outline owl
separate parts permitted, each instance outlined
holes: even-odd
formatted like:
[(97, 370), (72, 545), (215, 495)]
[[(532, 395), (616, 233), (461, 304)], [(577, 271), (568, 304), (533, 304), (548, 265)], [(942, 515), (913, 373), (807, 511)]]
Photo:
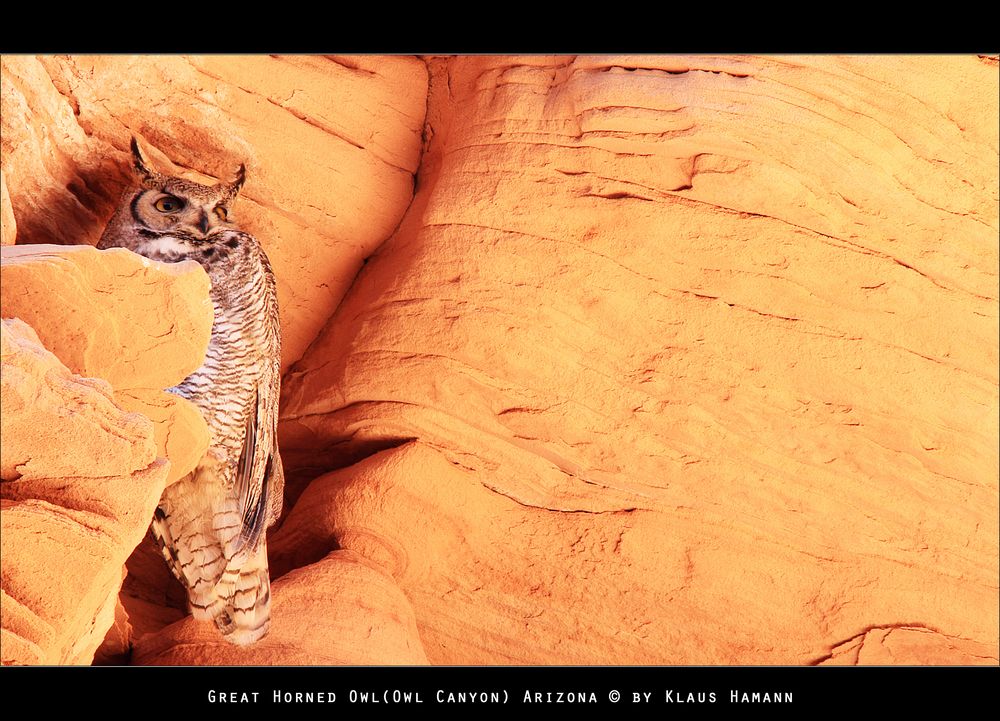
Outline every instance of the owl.
[(239, 229), (230, 210), (245, 180), (244, 165), (233, 182), (208, 186), (156, 172), (147, 165), (134, 138), (130, 146), (138, 186), (126, 193), (99, 240), (98, 249), (122, 247), (156, 261), (175, 262), (194, 259), (209, 274), (214, 315), (211, 337), (203, 365), (170, 391), (196, 404), (206, 420), (211, 437), (209, 450), (193, 472), (164, 490), (150, 528), (172, 572), (186, 588), (193, 617), (213, 621), (226, 639), (238, 645), (252, 644), (267, 633), (270, 621), (270, 592), (265, 531), (280, 516), (283, 491), (283, 472), (276, 439), (280, 377), (280, 331), (275, 279), (266, 254), (254, 236)]

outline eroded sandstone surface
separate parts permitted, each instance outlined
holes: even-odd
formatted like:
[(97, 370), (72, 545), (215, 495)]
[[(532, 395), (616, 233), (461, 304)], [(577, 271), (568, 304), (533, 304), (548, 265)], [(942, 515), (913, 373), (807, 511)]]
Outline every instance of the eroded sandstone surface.
[(37, 335), (22, 321), (15, 319), (0, 322), (2, 468), (0, 474), (0, 550), (3, 567), (2, 609), (2, 664), (89, 664), (114, 619), (124, 562), (143, 536), (166, 481), (167, 462), (157, 458), (151, 421), (138, 414), (126, 412), (115, 404), (111, 387), (106, 381), (74, 375), (40, 343)]
[[(0, 282), (3, 288), (0, 309), (4, 317), (20, 318), (36, 330), (44, 347), (53, 352), (71, 371), (79, 375), (104, 379), (114, 387), (115, 402), (124, 409), (143, 414), (156, 422), (153, 427), (159, 455), (170, 460), (168, 484), (190, 472), (208, 448), (208, 428), (194, 404), (163, 390), (179, 383), (202, 364), (213, 322), (208, 275), (194, 262), (173, 264), (153, 262), (122, 249), (100, 251), (88, 246), (63, 246), (36, 244), (3, 248), (0, 264)], [(55, 456), (65, 453), (56, 439), (43, 450)], [(71, 468), (82, 459), (67, 452), (65, 463)]]
[(281, 533), (305, 530), (321, 551), (333, 540), (383, 562), (411, 599), (431, 663), (817, 663), (871, 628), (892, 630), (893, 653), (860, 654), (859, 663), (996, 663), (998, 628), (997, 69), (975, 57), (781, 58), (678, 57), (478, 58), (433, 59), (425, 149), (415, 199), (396, 234), (365, 267), (341, 307), (285, 381), (282, 438), (288, 465), (308, 484)]

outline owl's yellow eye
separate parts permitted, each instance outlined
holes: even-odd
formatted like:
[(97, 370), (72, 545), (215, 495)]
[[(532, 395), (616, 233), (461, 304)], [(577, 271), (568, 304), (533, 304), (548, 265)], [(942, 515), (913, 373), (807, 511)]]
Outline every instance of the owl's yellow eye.
[(155, 201), (154, 206), (157, 210), (164, 213), (170, 213), (178, 211), (183, 207), (184, 203), (181, 199), (171, 196), (165, 196)]
[(228, 215), (227, 209), (223, 206), (217, 206), (214, 210), (214, 212), (218, 218), (222, 221), (227, 221)]

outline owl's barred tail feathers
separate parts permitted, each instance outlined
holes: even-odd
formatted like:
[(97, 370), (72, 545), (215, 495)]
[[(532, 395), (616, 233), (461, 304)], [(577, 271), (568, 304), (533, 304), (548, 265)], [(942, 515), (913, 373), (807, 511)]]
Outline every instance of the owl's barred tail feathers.
[[(226, 549), (234, 549), (239, 533), (234, 531), (222, 538), (214, 527), (198, 527), (208, 513), (188, 518), (187, 507), (182, 507), (173, 515), (168, 515), (158, 507), (151, 529), (170, 568), (187, 589), (190, 611), (196, 619), (213, 621), (226, 640), (237, 645), (249, 645), (265, 637), (270, 627), (270, 588), (266, 543), (261, 538), (255, 549), (245, 548), (227, 558)], [(234, 528), (238, 525), (238, 516), (234, 509), (216, 513), (220, 522)], [(184, 536), (185, 521), (194, 529)]]
[(265, 545), (261, 543), (253, 554), (236, 566), (228, 566), (212, 592), (213, 599), (206, 610), (226, 639), (237, 645), (248, 645), (254, 643), (267, 634), (270, 624), (270, 588), (268, 564)]
[(194, 619), (213, 621), (226, 640), (237, 645), (248, 645), (256, 642), (267, 634), (270, 624), (270, 589), (268, 565), (265, 544), (260, 544), (256, 551), (228, 564), (214, 587), (201, 590), (189, 589), (189, 603)]

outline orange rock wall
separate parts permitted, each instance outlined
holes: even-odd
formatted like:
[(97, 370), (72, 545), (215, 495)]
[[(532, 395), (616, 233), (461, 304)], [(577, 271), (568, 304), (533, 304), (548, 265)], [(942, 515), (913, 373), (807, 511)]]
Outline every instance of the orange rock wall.
[(396, 234), (366, 266), (335, 316), (286, 379), (282, 431), (287, 464), (304, 479), (389, 449), (311, 483), (275, 538), (274, 553), (318, 554), (334, 540), (390, 568), (412, 601), (428, 657), (434, 663), (568, 663), (805, 664), (822, 662), (863, 637), (866, 650), (893, 638), (893, 649), (856, 658), (901, 663), (996, 663), (998, 638), (997, 485), (997, 67), (978, 58), (479, 57), (432, 60), (427, 138), (416, 197)]
[(998, 71), (995, 59), (972, 56), (283, 58), (202, 58), (3, 57), (3, 243), (95, 242), (127, 177), (127, 136), (138, 134), (160, 168), (225, 178), (244, 159), (251, 174), (238, 212), (263, 241), (279, 276), (286, 367), (280, 436), (288, 479), (285, 519), (270, 539), (276, 610), (275, 632), (263, 646), (234, 651), (181, 614), (164, 569), (145, 545), (130, 560), (124, 609), (135, 623), (133, 635), (119, 622), (108, 646), (132, 645), (134, 663), (655, 663), (659, 664), (998, 663), (998, 344)]

